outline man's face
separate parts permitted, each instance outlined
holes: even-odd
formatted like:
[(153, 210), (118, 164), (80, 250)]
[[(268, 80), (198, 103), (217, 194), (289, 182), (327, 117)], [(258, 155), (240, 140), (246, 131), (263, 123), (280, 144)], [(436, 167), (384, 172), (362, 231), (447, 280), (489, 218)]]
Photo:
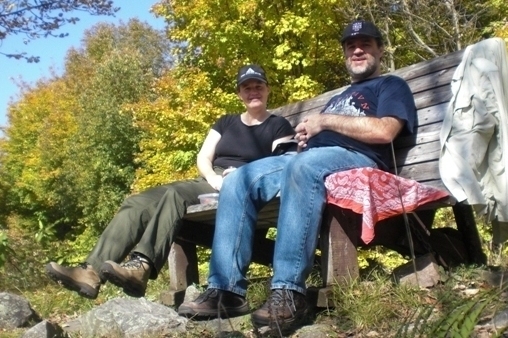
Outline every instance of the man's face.
[(346, 58), (346, 67), (352, 78), (352, 82), (356, 82), (373, 77), (379, 76), (381, 71), (380, 66), (380, 61), (383, 54), (383, 47), (379, 47), (375, 39), (371, 37), (360, 36), (345, 40), (343, 47)]
[(254, 79), (243, 82), (238, 89), (238, 94), (239, 98), (243, 101), (247, 108), (253, 108), (251, 109), (260, 108), (264, 108), (266, 107), (269, 94), (269, 87), (263, 82), (259, 80)]

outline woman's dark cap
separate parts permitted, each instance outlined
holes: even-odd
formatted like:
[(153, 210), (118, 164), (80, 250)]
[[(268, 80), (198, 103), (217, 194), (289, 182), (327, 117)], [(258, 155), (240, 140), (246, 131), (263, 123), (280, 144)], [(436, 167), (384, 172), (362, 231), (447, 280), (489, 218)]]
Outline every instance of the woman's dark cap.
[(261, 81), (267, 84), (268, 84), (268, 80), (267, 80), (265, 72), (262, 67), (258, 65), (250, 64), (251, 65), (246, 65), (241, 68), (238, 72), (237, 77), (237, 87), (238, 87), (247, 80), (254, 79)]

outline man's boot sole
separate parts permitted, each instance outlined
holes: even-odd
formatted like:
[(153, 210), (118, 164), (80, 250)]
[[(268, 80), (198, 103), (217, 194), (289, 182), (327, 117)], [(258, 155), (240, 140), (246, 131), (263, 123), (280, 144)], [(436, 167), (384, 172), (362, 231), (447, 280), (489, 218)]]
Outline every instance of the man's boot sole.
[(90, 299), (96, 299), (98, 295), (98, 290), (85, 283), (81, 283), (74, 280), (65, 275), (61, 274), (48, 265), (46, 267), (46, 271), (49, 277), (54, 281), (60, 285), (71, 291), (77, 292), (81, 296)]
[[(190, 318), (215, 318), (219, 317), (218, 309), (201, 310), (197, 310), (190, 307), (180, 306), (178, 309), (178, 315), (183, 316)], [(241, 316), (246, 315), (250, 313), (250, 308), (249, 310), (248, 302), (240, 307), (235, 308), (231, 308), (221, 309), (220, 318), (229, 318)]]
[(274, 321), (267, 320), (266, 318), (257, 318), (253, 315), (251, 315), (251, 321), (253, 325), (257, 330), (263, 327), (267, 327), (271, 330), (275, 330), (276, 331), (281, 330), (282, 334), (286, 334), (300, 327), (305, 323), (305, 319), (307, 315), (307, 311), (305, 311), (292, 318), (280, 320), (280, 323), (278, 324)]
[(124, 293), (132, 297), (139, 298), (145, 296), (146, 288), (139, 284), (137, 284), (116, 274), (116, 272), (112, 266), (108, 264), (103, 264), (99, 273), (99, 275), (102, 280), (106, 280), (110, 282), (118, 287), (122, 288)]

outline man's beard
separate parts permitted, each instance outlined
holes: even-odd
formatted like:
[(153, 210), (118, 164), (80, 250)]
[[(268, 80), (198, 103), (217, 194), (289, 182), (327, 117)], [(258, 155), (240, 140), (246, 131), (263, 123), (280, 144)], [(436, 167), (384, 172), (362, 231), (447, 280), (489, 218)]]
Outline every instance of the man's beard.
[(367, 64), (363, 66), (359, 67), (358, 66), (354, 67), (352, 66), (352, 62), (350, 61), (346, 62), (346, 67), (349, 73), (354, 81), (359, 81), (367, 79), (375, 73), (377, 69), (377, 66), (374, 60), (367, 60)]

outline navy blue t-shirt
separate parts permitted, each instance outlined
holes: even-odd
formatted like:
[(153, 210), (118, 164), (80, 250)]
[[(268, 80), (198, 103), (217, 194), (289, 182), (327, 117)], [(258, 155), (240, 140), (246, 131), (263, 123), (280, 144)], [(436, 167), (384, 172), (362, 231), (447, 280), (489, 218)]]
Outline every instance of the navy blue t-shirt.
[[(416, 109), (412, 93), (406, 82), (402, 78), (391, 76), (382, 76), (351, 84), (345, 91), (331, 98), (321, 113), (326, 114), (334, 114), (359, 117), (364, 116), (380, 118), (390, 116), (405, 121), (404, 133), (412, 133), (416, 117)], [(374, 160), (381, 169), (387, 170), (391, 162), (390, 144), (368, 144), (336, 132), (328, 130), (324, 130), (310, 139), (305, 150), (318, 147), (337, 146), (358, 151)]]
[(224, 168), (232, 167), (239, 167), (245, 164), (264, 157), (270, 156), (272, 152), (272, 145), (275, 140), (288, 136), (293, 136), (295, 133), (288, 120), (280, 116), (271, 115), (264, 121), (261, 124), (249, 126), (243, 123), (240, 115), (224, 115), (218, 119), (212, 128), (220, 134), (221, 138), (216, 146), (215, 153), (215, 157), (212, 165)]

